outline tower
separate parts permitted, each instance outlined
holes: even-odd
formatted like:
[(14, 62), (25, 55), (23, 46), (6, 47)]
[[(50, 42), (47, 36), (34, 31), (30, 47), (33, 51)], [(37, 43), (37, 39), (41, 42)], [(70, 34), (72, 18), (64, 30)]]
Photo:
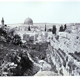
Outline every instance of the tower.
[(1, 24), (2, 22), (2, 26), (4, 26), (4, 18), (2, 16)]

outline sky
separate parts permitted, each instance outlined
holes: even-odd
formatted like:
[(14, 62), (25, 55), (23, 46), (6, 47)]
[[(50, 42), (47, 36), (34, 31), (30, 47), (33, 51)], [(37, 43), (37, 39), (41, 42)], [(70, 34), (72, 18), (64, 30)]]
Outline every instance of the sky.
[(20, 23), (24, 23), (24, 20), (28, 17), (30, 17), (33, 21), (35, 23), (73, 23), (77, 22), (80, 23), (80, 2), (71, 2), (73, 1), (69, 2), (65, 1), (67, 2), (58, 2), (60, 1), (56, 2), (34, 2), (36, 1), (32, 2), (27, 2), (23, 1), (25, 2), (0, 2), (0, 21), (2, 18), (3, 17), (5, 21), (5, 24), (9, 24)]

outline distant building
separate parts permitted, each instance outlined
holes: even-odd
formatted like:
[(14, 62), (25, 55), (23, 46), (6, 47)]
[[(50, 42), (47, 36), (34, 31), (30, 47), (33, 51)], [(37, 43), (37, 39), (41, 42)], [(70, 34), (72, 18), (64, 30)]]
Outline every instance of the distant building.
[(34, 42), (34, 35), (33, 35), (29, 37), (29, 41)]
[[(13, 30), (14, 29), (15, 33), (14, 33), (14, 36), (16, 34), (20, 35), (22, 41), (23, 40), (25, 42), (25, 41), (30, 41), (36, 43), (36, 42), (40, 42), (40, 41), (46, 41), (48, 37), (51, 37), (51, 34), (49, 35), (48, 33), (51, 33), (51, 32), (47, 32), (47, 29), (48, 27), (47, 27), (47, 24), (44, 23), (33, 23), (33, 20), (31, 18), (28, 17), (28, 18), (27, 18), (24, 20), (24, 23), (19, 23), (19, 24), (7, 24), (8, 26), (5, 26), (5, 24), (4, 24), (4, 18), (2, 18), (2, 20), (1, 20), (1, 25), (4, 29), (8, 31), (10, 30)], [(48, 25), (49, 26), (49, 29), (51, 27), (52, 24), (51, 25), (50, 24)], [(30, 31), (29, 31), (29, 27), (30, 27)], [(44, 28), (45, 28), (45, 31), (44, 31)], [(8, 30), (9, 29), (9, 30)]]
[(23, 34), (23, 40), (28, 41), (29, 41), (29, 34)]
[(8, 23), (6, 27), (5, 25), (4, 22), (4, 18), (2, 18), (1, 22), (1, 26), (5, 26), (7, 29), (9, 25), (9, 27), (10, 29), (15, 28), (15, 31), (28, 31), (28, 27), (30, 26), (30, 30), (33, 31), (38, 32), (36, 31), (40, 32), (38, 31), (44, 31), (44, 26), (46, 31), (47, 31), (48, 26), (49, 28), (52, 27), (52, 24), (49, 24), (47, 27), (47, 24), (43, 23), (33, 23), (33, 20), (32, 19), (28, 17), (28, 18), (25, 19), (23, 23), (9, 24)]

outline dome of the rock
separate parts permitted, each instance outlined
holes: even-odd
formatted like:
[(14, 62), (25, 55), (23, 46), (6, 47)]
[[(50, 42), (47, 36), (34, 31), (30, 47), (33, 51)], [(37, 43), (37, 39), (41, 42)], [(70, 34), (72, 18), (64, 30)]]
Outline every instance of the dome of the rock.
[(27, 18), (26, 20), (25, 18), (24, 24), (31, 25), (33, 25), (33, 20), (31, 18)]

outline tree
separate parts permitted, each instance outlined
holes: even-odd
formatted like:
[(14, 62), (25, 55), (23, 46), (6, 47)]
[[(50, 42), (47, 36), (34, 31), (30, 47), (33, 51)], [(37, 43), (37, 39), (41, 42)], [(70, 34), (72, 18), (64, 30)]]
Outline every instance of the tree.
[(9, 37), (13, 37), (15, 32), (15, 28), (11, 29), (7, 32), (7, 33)]
[(46, 23), (45, 25), (45, 32), (46, 30)]
[(52, 33), (55, 34), (56, 34), (56, 27), (57, 26), (53, 25)]
[(31, 31), (30, 26), (28, 27), (28, 31)]
[(18, 45), (22, 43), (21, 41), (21, 37), (17, 34), (13, 37), (13, 42), (12, 40), (13, 44)]
[(7, 42), (12, 42), (13, 40), (15, 30), (14, 29), (10, 29), (12, 30), (7, 31), (7, 39), (6, 37)]
[(59, 31), (61, 31), (61, 32), (66, 30), (67, 26), (66, 28), (66, 24), (64, 25), (64, 29), (62, 24)]
[(7, 35), (6, 31), (1, 28), (0, 29), (0, 36), (2, 36), (6, 38), (7, 36)]
[(64, 28), (65, 31), (67, 27), (65, 23)]
[(61, 32), (64, 31), (63, 26), (61, 24), (59, 32), (60, 30)]
[[(27, 53), (28, 55), (27, 51), (25, 51), (21, 49), (22, 50), (15, 51), (11, 52), (13, 51), (9, 51), (8, 54), (7, 52), (3, 60), (2, 66), (1, 69), (2, 67), (2, 72), (0, 74), (2, 74), (4, 77), (4, 72), (8, 73), (5, 75), (7, 76), (24, 76), (26, 72), (26, 75), (30, 75), (28, 76), (33, 75), (33, 70), (32, 72), (33, 66), (33, 62), (29, 59)], [(6, 62), (6, 63), (5, 64), (5, 62)]]

